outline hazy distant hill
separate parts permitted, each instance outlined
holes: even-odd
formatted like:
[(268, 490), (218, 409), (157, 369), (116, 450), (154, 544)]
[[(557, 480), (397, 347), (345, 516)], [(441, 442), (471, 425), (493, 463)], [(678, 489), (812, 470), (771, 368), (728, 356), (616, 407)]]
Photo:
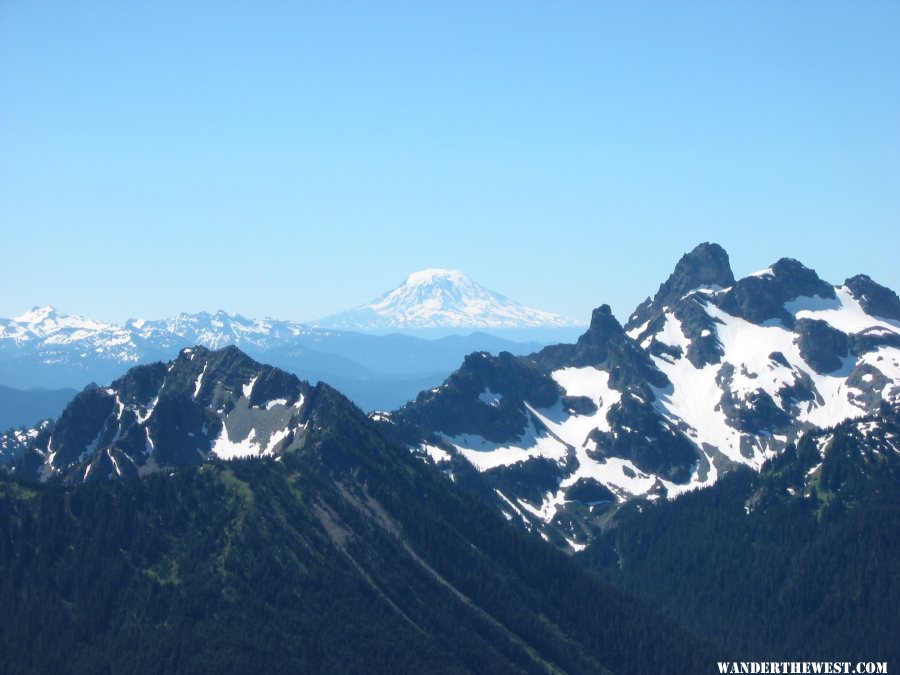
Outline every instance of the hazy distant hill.
[(21, 426), (31, 426), (44, 419), (54, 419), (59, 416), (65, 406), (78, 391), (71, 389), (60, 389), (52, 390), (40, 389), (22, 390), (0, 385), (0, 430)]

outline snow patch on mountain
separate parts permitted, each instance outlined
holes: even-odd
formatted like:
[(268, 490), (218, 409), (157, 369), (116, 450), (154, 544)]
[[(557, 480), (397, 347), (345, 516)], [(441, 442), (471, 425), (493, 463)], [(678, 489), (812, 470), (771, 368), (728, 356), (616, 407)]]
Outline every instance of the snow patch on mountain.
[(246, 438), (238, 440), (233, 440), (228, 431), (227, 426), (223, 425), (221, 433), (213, 442), (211, 448), (211, 452), (221, 459), (235, 459), (261, 455), (261, 449), (255, 441), (256, 430), (252, 429)]
[(867, 314), (860, 303), (845, 285), (835, 289), (836, 299), (825, 299), (817, 297), (800, 297), (785, 304), (785, 309), (798, 319), (807, 318), (823, 320), (835, 328), (849, 334), (877, 328), (890, 332), (900, 332), (900, 322)]
[(533, 422), (529, 423), (523, 434), (513, 442), (505, 443), (493, 442), (477, 434), (463, 434), (451, 437), (444, 435), (443, 440), (451, 445), (477, 469), (483, 471), (503, 466), (508, 466), (530, 458), (543, 457), (557, 461), (563, 460), (567, 454), (567, 447), (557, 439), (545, 432), (537, 430)]

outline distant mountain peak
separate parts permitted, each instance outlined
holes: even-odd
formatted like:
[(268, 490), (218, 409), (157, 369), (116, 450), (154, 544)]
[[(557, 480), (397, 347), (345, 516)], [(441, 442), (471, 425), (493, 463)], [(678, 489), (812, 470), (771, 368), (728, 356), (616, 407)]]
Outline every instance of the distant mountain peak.
[(49, 305), (41, 307), (35, 306), (29, 311), (13, 319), (14, 321), (25, 324), (35, 324), (40, 323), (48, 319), (57, 317), (59, 314), (55, 307)]
[(106, 331), (115, 332), (121, 330), (118, 326), (79, 316), (66, 314), (59, 311), (53, 306), (48, 305), (41, 307), (35, 306), (29, 311), (11, 320), (2, 320), (0, 327), (0, 338), (11, 337), (26, 340), (32, 338), (41, 338), (54, 334), (80, 334), (84, 332), (93, 332)]
[(482, 286), (461, 271), (441, 268), (428, 268), (409, 274), (400, 286), (357, 308), (312, 323), (316, 326), (352, 330), (368, 331), (406, 329), (436, 329), (443, 328), (466, 329), (552, 328), (579, 326), (583, 323), (555, 314), (523, 305)]

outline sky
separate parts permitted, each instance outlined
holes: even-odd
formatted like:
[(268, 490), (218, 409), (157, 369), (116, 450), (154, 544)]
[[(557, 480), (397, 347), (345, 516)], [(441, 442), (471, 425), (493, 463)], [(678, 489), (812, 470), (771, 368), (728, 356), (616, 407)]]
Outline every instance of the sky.
[(663, 281), (681, 255), (703, 240), (723, 244), (738, 278), (786, 256), (799, 259), (833, 284), (862, 271), (895, 290), (900, 289), (900, 7), (897, 1), (611, 2), (370, 2), (154, 2), (0, 0), (0, 316), (12, 317), (40, 304), (110, 322), (220, 309), (256, 317), (310, 320), (355, 307), (398, 285), (410, 272), (427, 267), (459, 268), (481, 284), (526, 304), (587, 321), (593, 307), (606, 302), (622, 320)]

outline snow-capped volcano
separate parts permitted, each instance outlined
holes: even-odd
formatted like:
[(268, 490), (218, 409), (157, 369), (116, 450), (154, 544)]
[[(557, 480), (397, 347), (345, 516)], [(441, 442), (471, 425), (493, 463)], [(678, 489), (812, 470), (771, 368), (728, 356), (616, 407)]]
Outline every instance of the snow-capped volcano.
[(357, 308), (312, 323), (316, 326), (361, 331), (373, 331), (399, 329), (438, 329), (442, 328), (473, 329), (563, 328), (582, 325), (580, 322), (549, 312), (525, 306), (482, 286), (460, 271), (434, 268), (411, 273), (400, 286)]

